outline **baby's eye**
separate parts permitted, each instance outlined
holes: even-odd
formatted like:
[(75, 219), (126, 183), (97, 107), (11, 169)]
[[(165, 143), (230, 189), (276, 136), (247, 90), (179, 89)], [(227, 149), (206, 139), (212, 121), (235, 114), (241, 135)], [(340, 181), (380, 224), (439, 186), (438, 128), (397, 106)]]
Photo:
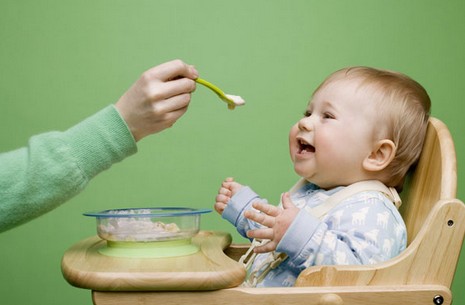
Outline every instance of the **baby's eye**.
[(334, 115), (330, 113), (325, 112), (323, 115), (323, 118), (326, 119), (335, 119)]
[(310, 110), (306, 110), (304, 113), (305, 118), (306, 117), (310, 117), (312, 113)]

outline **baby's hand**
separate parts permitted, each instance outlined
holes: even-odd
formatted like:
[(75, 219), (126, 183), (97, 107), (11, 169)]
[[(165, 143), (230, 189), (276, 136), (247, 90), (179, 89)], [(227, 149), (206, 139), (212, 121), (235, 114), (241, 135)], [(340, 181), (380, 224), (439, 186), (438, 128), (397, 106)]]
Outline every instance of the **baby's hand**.
[(218, 192), (218, 194), (216, 197), (216, 202), (214, 206), (215, 210), (221, 215), (223, 212), (232, 196), (242, 187), (242, 185), (234, 181), (233, 178), (226, 178)]
[(267, 239), (271, 240), (263, 246), (256, 247), (254, 250), (255, 253), (262, 253), (274, 251), (292, 222), (300, 211), (291, 201), (289, 193), (284, 193), (282, 196), (282, 204), (283, 208), (278, 207), (262, 202), (255, 202), (251, 205), (261, 213), (251, 210), (245, 211), (245, 217), (251, 220), (261, 224), (267, 228), (256, 229), (248, 231), (246, 235), (250, 238)]

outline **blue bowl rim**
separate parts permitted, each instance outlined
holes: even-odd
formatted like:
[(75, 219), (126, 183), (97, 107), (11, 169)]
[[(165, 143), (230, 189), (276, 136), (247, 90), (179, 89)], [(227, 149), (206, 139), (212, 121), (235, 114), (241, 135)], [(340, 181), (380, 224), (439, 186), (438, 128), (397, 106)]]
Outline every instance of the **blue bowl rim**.
[[(209, 213), (213, 210), (209, 209), (199, 209), (180, 207), (147, 207), (143, 208), (127, 208), (111, 209), (100, 211), (91, 211), (82, 214), (85, 216), (101, 218), (119, 218), (142, 217), (164, 217), (187, 216), (191, 216), (201, 214)], [(126, 210), (147, 210), (158, 211), (155, 213), (129, 214), (111, 214), (110, 211), (124, 211)]]

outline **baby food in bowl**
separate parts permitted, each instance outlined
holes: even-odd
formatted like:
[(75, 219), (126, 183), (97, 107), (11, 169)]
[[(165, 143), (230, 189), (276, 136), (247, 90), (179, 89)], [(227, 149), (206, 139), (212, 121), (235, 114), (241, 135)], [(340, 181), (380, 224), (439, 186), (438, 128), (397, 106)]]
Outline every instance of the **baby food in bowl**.
[(136, 208), (104, 210), (106, 211), (84, 213), (85, 216), (95, 217), (97, 222), (97, 233), (99, 237), (107, 241), (107, 247), (99, 250), (100, 253), (111, 256), (150, 257), (160, 257), (185, 255), (186, 251), (190, 254), (198, 250), (195, 246), (191, 244), (191, 238), (199, 232), (200, 226), (200, 218), (201, 214), (212, 212), (208, 209), (199, 209), (168, 207), (162, 208)]

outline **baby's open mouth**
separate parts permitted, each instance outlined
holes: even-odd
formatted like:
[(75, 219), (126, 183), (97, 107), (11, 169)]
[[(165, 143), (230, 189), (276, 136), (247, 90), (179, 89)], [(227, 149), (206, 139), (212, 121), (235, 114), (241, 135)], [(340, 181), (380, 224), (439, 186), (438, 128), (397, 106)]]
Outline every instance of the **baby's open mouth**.
[(315, 147), (305, 141), (301, 139), (298, 140), (299, 148), (299, 153), (311, 153), (315, 152)]

